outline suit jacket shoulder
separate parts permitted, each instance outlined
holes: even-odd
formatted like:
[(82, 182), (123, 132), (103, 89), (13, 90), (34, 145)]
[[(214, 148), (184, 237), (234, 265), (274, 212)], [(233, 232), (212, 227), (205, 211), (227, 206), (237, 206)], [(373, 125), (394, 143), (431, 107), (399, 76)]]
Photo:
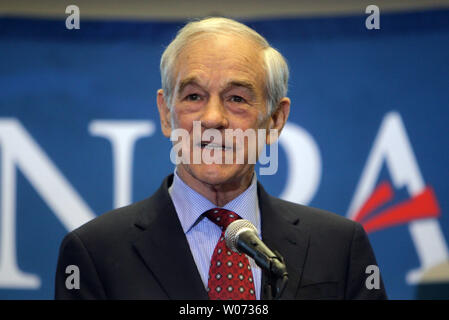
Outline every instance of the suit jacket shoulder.
[(266, 193), (263, 187), (259, 184), (259, 194), (262, 218), (262, 233), (264, 242), (281, 253), (285, 258), (289, 275), (289, 284), (285, 293), (286, 298), (291, 299), (385, 299), (386, 295), (384, 286), (379, 273), (379, 284), (378, 289), (368, 289), (366, 282), (369, 275), (366, 271), (368, 266), (377, 266), (375, 256), (366, 233), (360, 224), (344, 217), (328, 211), (294, 203), (271, 196)]
[(325, 232), (335, 234), (347, 235), (352, 233), (354, 228), (358, 223), (332, 212), (321, 209), (294, 203), (271, 196), (269, 196), (274, 206), (278, 207), (279, 214), (285, 216), (285, 218), (290, 220), (295, 219), (301, 220), (301, 224), (315, 233), (320, 233)]
[[(122, 208), (116, 209), (101, 215), (69, 233), (61, 243), (57, 268), (55, 286), (55, 298), (60, 299), (207, 299), (207, 293), (202, 283), (174, 207), (167, 190), (171, 183), (172, 175), (165, 179), (160, 187), (151, 197)], [(67, 289), (65, 269), (70, 265), (78, 266), (80, 273), (80, 289)]]

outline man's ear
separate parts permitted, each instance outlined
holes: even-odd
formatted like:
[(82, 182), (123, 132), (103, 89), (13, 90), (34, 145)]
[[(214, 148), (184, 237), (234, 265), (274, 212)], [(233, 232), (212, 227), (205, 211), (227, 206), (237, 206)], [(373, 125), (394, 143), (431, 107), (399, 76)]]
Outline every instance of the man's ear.
[[(268, 129), (266, 135), (266, 143), (271, 144), (276, 142), (288, 118), (290, 110), (290, 99), (284, 96), (277, 105), (275, 110), (270, 117)], [(276, 135), (270, 135), (270, 129), (276, 129), (278, 134)]]
[(165, 99), (163, 90), (159, 89), (157, 92), (157, 103), (160, 119), (162, 132), (166, 137), (170, 137), (172, 128), (171, 127), (171, 112)]

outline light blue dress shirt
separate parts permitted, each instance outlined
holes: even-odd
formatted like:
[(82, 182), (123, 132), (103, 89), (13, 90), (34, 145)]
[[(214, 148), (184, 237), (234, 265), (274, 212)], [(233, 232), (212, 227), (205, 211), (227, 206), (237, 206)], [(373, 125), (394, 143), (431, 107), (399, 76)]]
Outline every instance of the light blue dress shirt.
[[(190, 249), (204, 285), (207, 288), (210, 264), (213, 252), (221, 234), (221, 229), (207, 218), (201, 215), (206, 211), (218, 207), (200, 194), (195, 191), (182, 181), (175, 170), (173, 182), (168, 191), (174, 204), (176, 211), (189, 245)], [(243, 219), (249, 220), (257, 229), (259, 237), (261, 239), (261, 222), (257, 191), (257, 178), (255, 172), (250, 186), (244, 192), (221, 208), (235, 212)], [(256, 298), (260, 300), (261, 278), (261, 270), (256, 264), (253, 259), (249, 258), (250, 263), (252, 270), (256, 294)]]

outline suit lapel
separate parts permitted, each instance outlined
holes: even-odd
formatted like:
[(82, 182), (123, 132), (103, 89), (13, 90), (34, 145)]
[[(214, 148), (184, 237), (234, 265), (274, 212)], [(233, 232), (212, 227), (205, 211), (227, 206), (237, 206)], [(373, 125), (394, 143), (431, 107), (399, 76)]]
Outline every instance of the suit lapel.
[[(299, 286), (309, 245), (309, 235), (305, 231), (301, 229), (299, 219), (294, 215), (287, 212), (280, 212), (278, 206), (273, 205), (273, 201), (277, 200), (266, 193), (262, 186), (258, 183), (258, 193), (262, 224), (262, 235), (264, 243), (273, 250), (277, 250), (284, 258), (289, 276), (289, 281), (281, 299), (294, 299)], [(262, 299), (268, 299), (263, 289), (269, 283), (266, 274), (263, 274), (262, 281)]]
[(208, 299), (207, 293), (204, 287), (192, 255), (189, 246), (172, 202), (168, 193), (168, 186), (172, 183), (173, 175), (171, 175), (164, 180), (162, 185), (150, 200), (150, 204), (147, 212), (142, 212), (136, 224), (142, 231), (134, 243), (134, 246), (165, 292), (169, 299)]

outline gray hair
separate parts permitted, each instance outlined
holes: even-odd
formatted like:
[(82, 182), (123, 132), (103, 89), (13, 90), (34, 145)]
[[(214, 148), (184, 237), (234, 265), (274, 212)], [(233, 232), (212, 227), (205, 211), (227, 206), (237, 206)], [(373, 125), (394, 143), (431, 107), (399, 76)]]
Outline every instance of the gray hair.
[(164, 97), (170, 109), (173, 104), (174, 85), (173, 72), (175, 61), (182, 50), (194, 37), (204, 34), (231, 34), (245, 37), (253, 41), (261, 47), (265, 64), (266, 78), (266, 86), (268, 113), (271, 114), (275, 109), (280, 100), (287, 95), (289, 72), (287, 64), (283, 56), (275, 49), (271, 47), (264, 37), (252, 29), (243, 24), (231, 19), (214, 17), (190, 22), (179, 31), (174, 39), (165, 50), (161, 57), (160, 66), (162, 86), (164, 93)]

